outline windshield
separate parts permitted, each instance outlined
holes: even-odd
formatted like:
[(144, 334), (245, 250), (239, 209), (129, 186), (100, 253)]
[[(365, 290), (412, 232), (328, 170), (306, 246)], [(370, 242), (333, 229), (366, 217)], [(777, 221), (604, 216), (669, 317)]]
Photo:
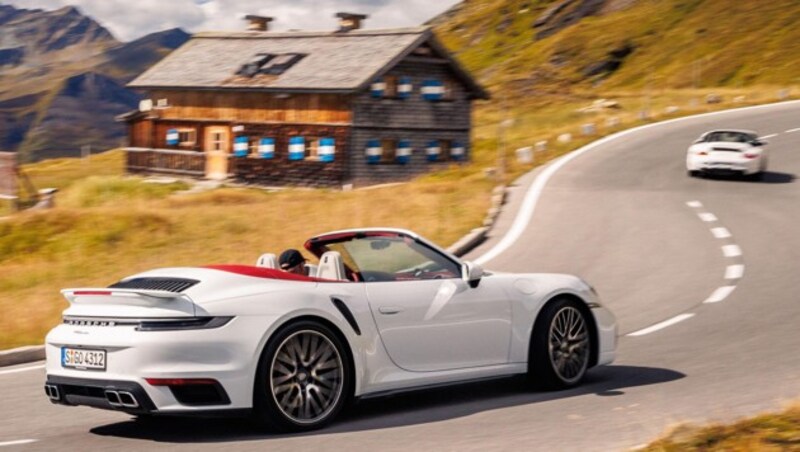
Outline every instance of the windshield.
[(718, 131), (709, 133), (705, 141), (708, 142), (722, 142), (743, 143), (752, 142), (757, 140), (757, 136), (748, 133), (729, 131)]
[(399, 235), (389, 236), (349, 237), (340, 241), (327, 243), (325, 248), (329, 250), (338, 251), (342, 256), (344, 262), (347, 267), (360, 275), (360, 279), (367, 282), (454, 278), (459, 278), (461, 272), (460, 265), (446, 256), (431, 248), (409, 237)]

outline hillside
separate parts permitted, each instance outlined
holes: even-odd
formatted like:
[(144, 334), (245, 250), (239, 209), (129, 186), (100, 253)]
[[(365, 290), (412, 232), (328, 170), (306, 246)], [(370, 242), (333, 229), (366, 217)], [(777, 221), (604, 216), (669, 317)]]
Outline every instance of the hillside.
[(486, 0), (464, 2), (431, 21), (448, 47), (485, 83), (497, 91), (500, 86), (525, 94), (560, 93), (576, 88), (610, 89), (651, 88), (738, 87), (754, 85), (790, 85), (800, 82), (800, 29), (794, 25), (800, 20), (800, 3), (793, 0), (775, 0), (771, 2), (714, 0)]
[(139, 96), (123, 87), (127, 82), (186, 41), (189, 35), (178, 28), (152, 34), (128, 43), (121, 43), (103, 26), (73, 7), (66, 7), (51, 11), (36, 9), (22, 9), (0, 4), (0, 115), (0, 151), (18, 151), (23, 162), (36, 161), (47, 158), (79, 155), (82, 146), (89, 145), (96, 150), (117, 146), (126, 134), (124, 125), (114, 122), (113, 117), (136, 107)]

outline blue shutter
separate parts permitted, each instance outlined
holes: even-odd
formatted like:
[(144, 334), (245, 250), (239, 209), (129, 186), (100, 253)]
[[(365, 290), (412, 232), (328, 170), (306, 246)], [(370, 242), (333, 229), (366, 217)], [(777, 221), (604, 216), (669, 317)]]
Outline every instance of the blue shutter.
[(234, 141), (234, 157), (246, 157), (249, 153), (249, 140), (247, 136), (237, 136)]
[(259, 154), (262, 159), (273, 159), (274, 157), (275, 146), (275, 142), (274, 138), (261, 138), (259, 145)]
[(432, 79), (428, 79), (423, 82), (421, 90), (423, 99), (430, 101), (437, 101), (443, 99), (444, 93), (444, 86), (442, 80)]
[(303, 160), (305, 157), (305, 141), (304, 137), (300, 136), (290, 137), (289, 146), (289, 160), (295, 161), (299, 160)]
[(395, 159), (397, 163), (404, 164), (408, 163), (410, 160), (412, 149), (410, 140), (399, 140), (395, 155)]
[(166, 135), (166, 144), (169, 146), (177, 146), (179, 143), (179, 134), (178, 129), (168, 129)]
[(426, 147), (426, 157), (429, 162), (435, 162), (439, 160), (440, 150), (440, 145), (438, 141), (434, 140), (429, 141)]
[(367, 163), (374, 164), (379, 163), (381, 159), (382, 151), (381, 144), (379, 140), (374, 139), (367, 142), (367, 147), (365, 152)]
[(410, 97), (413, 91), (413, 85), (411, 79), (408, 77), (401, 77), (398, 84), (397, 91), (398, 97), (402, 99), (406, 99)]
[(335, 140), (332, 138), (321, 138), (319, 144), (318, 153), (320, 161), (328, 163), (334, 161), (335, 155)]
[(464, 160), (466, 156), (465, 147), (463, 143), (457, 141), (453, 141), (451, 149), (450, 156), (452, 160), (460, 161)]
[(382, 98), (383, 96), (386, 85), (384, 81), (380, 79), (373, 81), (371, 88), (371, 94), (373, 98)]

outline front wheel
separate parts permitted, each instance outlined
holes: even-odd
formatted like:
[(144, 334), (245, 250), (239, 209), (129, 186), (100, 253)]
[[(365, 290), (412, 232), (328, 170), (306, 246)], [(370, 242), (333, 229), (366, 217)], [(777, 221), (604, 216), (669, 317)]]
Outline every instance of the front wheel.
[(592, 340), (589, 328), (589, 320), (583, 308), (577, 301), (561, 298), (549, 303), (541, 312), (534, 328), (530, 344), (529, 375), (535, 385), (544, 389), (563, 389), (575, 386), (581, 382), (588, 369)]
[(344, 345), (335, 333), (325, 325), (311, 321), (301, 321), (287, 326), (278, 331), (265, 348), (260, 361), (255, 383), (254, 402), (256, 419), (270, 430), (293, 432), (307, 431), (320, 428), (331, 422), (344, 406), (351, 392), (352, 376)]

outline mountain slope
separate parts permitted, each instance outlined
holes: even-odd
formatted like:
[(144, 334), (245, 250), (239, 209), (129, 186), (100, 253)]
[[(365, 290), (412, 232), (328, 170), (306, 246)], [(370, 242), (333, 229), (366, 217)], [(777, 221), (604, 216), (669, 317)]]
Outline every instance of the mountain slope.
[(482, 2), (468, 1), (460, 4), (432, 21), (448, 47), (456, 51), (461, 60), (488, 85), (519, 87), (531, 92), (552, 92), (583, 85), (592, 86), (641, 88), (648, 86), (681, 88), (696, 86), (738, 86), (756, 84), (794, 84), (800, 79), (800, 29), (794, 25), (800, 20), (800, 3), (793, 0), (776, 0), (769, 2), (712, 0), (489, 0)]
[(128, 43), (120, 43), (102, 26), (72, 6), (51, 11), (20, 9), (0, 4), (0, 150), (19, 152), (21, 161), (28, 162), (54, 157), (78, 155), (82, 146), (91, 145), (95, 150), (118, 146), (126, 133), (125, 126), (114, 122), (114, 117), (135, 107), (139, 97), (123, 85), (189, 39), (189, 35), (178, 28), (152, 34)]

